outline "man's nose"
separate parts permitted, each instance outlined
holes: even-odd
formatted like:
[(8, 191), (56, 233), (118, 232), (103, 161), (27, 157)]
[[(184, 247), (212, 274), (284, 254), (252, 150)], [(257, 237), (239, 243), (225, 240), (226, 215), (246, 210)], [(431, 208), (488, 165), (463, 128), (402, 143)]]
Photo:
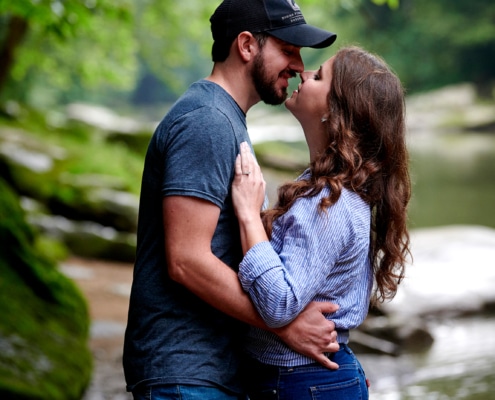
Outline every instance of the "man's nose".
[(290, 66), (291, 70), (292, 70), (298, 73), (302, 73), (304, 70), (304, 64), (302, 58), (300, 54), (296, 54), (298, 55), (294, 55), (293, 60), (292, 58)]

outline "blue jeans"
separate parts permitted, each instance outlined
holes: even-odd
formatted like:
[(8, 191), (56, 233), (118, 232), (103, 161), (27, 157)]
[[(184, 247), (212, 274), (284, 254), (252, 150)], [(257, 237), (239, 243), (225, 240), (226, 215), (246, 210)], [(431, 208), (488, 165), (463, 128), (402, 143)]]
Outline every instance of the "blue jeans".
[(249, 397), (250, 400), (368, 400), (368, 390), (364, 372), (359, 362), (350, 348), (346, 345), (340, 344), (340, 350), (333, 355), (332, 360), (339, 364), (339, 370), (329, 370), (319, 364), (315, 363), (296, 367), (280, 367), (263, 364), (253, 361), (246, 364), (246, 368), (243, 372)]
[(185, 385), (156, 385), (136, 389), (132, 392), (134, 400), (246, 400), (246, 395), (233, 394), (226, 392), (218, 388), (201, 386)]

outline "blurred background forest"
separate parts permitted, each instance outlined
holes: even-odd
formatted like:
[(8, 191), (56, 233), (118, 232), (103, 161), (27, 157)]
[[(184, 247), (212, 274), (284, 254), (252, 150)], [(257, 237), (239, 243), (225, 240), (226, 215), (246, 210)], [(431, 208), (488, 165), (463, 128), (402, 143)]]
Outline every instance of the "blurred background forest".
[[(134, 250), (140, 182), (146, 146), (157, 123), (189, 84), (208, 75), (212, 69), (209, 17), (220, 1), (180, 0), (0, 0), (0, 302), (4, 307), (0, 323), (0, 399), (126, 399), (120, 361), (122, 338)], [(302, 49), (306, 68), (315, 69), (342, 46), (354, 43), (382, 56), (399, 75), (407, 92), (408, 128), (413, 194), (410, 210), (414, 263), (410, 280), (390, 308), (381, 310), (389, 319), (386, 333), (370, 321), (356, 347), (374, 354), (365, 366), (375, 382), (373, 399), (494, 399), (495, 342), (493, 338), (495, 299), (495, 101), (495, 1), (486, 0), (298, 0), (307, 22), (339, 34), (336, 44), (325, 50)], [(273, 202), (277, 185), (301, 172), (308, 160), (307, 148), (297, 122), (282, 108), (259, 104), (248, 113), (248, 127), (268, 185), (268, 195)], [(124, 263), (108, 270), (94, 260)], [(393, 344), (367, 339), (368, 335), (390, 340)]]
[[(0, 98), (49, 109), (75, 101), (93, 102), (117, 108), (172, 101), (193, 81), (208, 74), (212, 68), (209, 55), (211, 42), (208, 20), (217, 3), (210, 1), (184, 0), (177, 2), (170, 0), (65, 0), (1, 0), (0, 5)], [(396, 70), (410, 94), (460, 82), (473, 82), (480, 96), (491, 97), (495, 72), (494, 48), (495, 44), (494, 3), (489, 0), (466, 1), (388, 0), (300, 0), (307, 21), (338, 33), (337, 47), (349, 43), (359, 44), (383, 56)], [(306, 64), (313, 67), (329, 56), (328, 52), (307, 50)]]

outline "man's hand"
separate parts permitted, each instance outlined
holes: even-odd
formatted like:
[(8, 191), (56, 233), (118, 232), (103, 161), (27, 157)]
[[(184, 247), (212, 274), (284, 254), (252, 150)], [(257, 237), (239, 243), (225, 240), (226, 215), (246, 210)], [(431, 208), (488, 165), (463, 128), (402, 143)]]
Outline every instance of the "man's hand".
[(296, 351), (315, 360), (327, 368), (332, 369), (338, 369), (339, 365), (330, 360), (324, 353), (339, 351), (339, 345), (337, 342), (337, 336), (334, 323), (326, 319), (323, 313), (333, 313), (339, 308), (336, 304), (325, 302), (311, 302), (298, 316), (296, 319), (286, 326), (271, 330), (276, 334), (290, 347)]

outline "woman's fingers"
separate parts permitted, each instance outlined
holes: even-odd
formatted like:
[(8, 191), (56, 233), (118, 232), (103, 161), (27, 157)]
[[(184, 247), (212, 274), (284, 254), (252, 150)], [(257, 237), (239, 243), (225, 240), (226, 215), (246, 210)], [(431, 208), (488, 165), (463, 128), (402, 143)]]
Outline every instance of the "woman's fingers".
[(235, 161), (235, 174), (237, 175), (241, 175), (242, 173), (242, 165), (241, 154), (238, 154)]
[(261, 182), (264, 190), (266, 184), (263, 177), (260, 166), (259, 165), (251, 150), (250, 146), (246, 142), (242, 142), (240, 146), (240, 154), (236, 157), (235, 170), (236, 175), (240, 175), (246, 178), (251, 178), (247, 181), (254, 182)]
[(242, 142), (240, 148), (241, 146), (241, 164), (242, 174), (246, 175), (250, 175), (253, 171), (252, 172), (253, 164), (253, 160), (254, 158), (248, 145), (247, 142)]
[(261, 170), (247, 142), (242, 142), (240, 146), (241, 164), (241, 173), (246, 176), (252, 175), (257, 178), (261, 174)]
[(261, 173), (261, 170), (253, 154), (249, 145), (244, 141), (240, 146), (240, 151), (235, 161), (235, 178), (232, 187), (232, 194), (236, 213), (239, 219), (243, 215), (250, 215), (254, 213), (259, 213), (265, 198), (265, 182)]
[(235, 165), (235, 175), (243, 175), (247, 177), (257, 171), (259, 168), (255, 159), (247, 142), (242, 142), (240, 146), (240, 152), (236, 158)]

